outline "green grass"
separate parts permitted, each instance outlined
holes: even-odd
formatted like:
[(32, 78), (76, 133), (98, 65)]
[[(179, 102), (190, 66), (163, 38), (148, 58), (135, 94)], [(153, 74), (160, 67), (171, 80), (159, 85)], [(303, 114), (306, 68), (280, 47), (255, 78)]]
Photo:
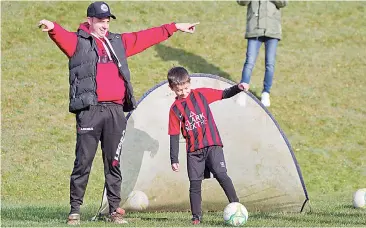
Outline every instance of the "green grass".
[[(365, 211), (350, 208), (352, 194), (356, 189), (365, 187), (366, 167), (366, 98), (366, 51), (366, 22), (364, 18), (366, 7), (363, 2), (292, 2), (283, 11), (283, 39), (279, 44), (270, 111), (283, 129), (293, 148), (301, 168), (314, 210), (312, 214), (272, 214), (252, 213), (247, 226), (358, 226), (365, 225)], [(63, 226), (68, 211), (69, 179), (74, 159), (75, 129), (74, 116), (68, 112), (68, 80), (67, 59), (47, 36), (37, 28), (38, 21), (44, 18), (56, 21), (73, 32), (84, 19), (87, 2), (7, 2), (1, 1), (1, 69), (2, 73), (1, 94), (2, 121), (1, 170), (1, 223), (6, 226)], [(243, 38), (246, 9), (233, 2), (110, 2), (112, 12), (119, 18), (111, 24), (111, 31), (135, 31), (171, 22), (201, 22), (195, 35), (177, 33), (167, 41), (128, 59), (137, 97), (165, 78), (167, 70), (174, 65), (182, 65), (192, 72), (217, 74), (235, 81), (239, 81), (245, 54), (246, 42)], [(103, 188), (103, 167), (100, 151), (96, 156), (85, 197), (84, 214), (87, 219), (96, 211)], [(144, 220), (136, 221), (136, 226), (188, 226), (189, 213), (170, 214), (167, 221)], [(264, 52), (262, 47), (252, 78), (251, 85), (253, 93), (260, 94), (264, 71)], [(210, 214), (207, 226), (222, 226), (220, 215)], [(165, 216), (165, 214), (133, 214), (129, 216)], [(103, 226), (106, 224), (88, 222), (86, 226)]]
[[(343, 226), (360, 227), (364, 227), (366, 223), (365, 210), (361, 209), (358, 210), (349, 205), (349, 199), (344, 198), (342, 194), (338, 194), (338, 201), (333, 198), (321, 197), (314, 201), (312, 212), (300, 213), (277, 213), (273, 212), (269, 213), (253, 212), (249, 212), (249, 219), (245, 226), (249, 226), (253, 227), (258, 226), (265, 226), (284, 227), (288, 226), (307, 227), (319, 226), (326, 227), (339, 227)], [(66, 205), (53, 204), (45, 206), (20, 205), (16, 206), (2, 206), (2, 226), (41, 226), (56, 227), (65, 226), (68, 208)], [(122, 226), (143, 227), (156, 227), (177, 226), (181, 227), (190, 226), (190, 220), (191, 216), (189, 212), (173, 213), (156, 213), (152, 212), (148, 213), (141, 213), (136, 212), (128, 214), (126, 218), (130, 224)], [(89, 220), (94, 216), (98, 206), (97, 204), (89, 205), (82, 212), (82, 217), (81, 226), (87, 227), (96, 226), (118, 226), (101, 220), (96, 222)], [(222, 212), (205, 212), (201, 226), (225, 226)]]

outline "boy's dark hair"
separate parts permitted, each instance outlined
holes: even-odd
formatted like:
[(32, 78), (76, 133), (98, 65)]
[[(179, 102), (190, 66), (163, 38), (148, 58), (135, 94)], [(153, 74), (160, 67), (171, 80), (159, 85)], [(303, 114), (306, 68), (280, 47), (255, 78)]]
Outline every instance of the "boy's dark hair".
[(167, 78), (169, 85), (169, 87), (173, 88), (174, 86), (181, 85), (185, 84), (190, 82), (190, 77), (188, 71), (183, 67), (172, 67), (168, 72)]

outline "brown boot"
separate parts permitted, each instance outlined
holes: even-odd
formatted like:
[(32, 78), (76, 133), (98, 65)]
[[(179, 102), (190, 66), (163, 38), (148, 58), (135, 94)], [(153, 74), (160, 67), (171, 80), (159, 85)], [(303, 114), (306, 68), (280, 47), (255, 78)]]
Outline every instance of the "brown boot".
[(110, 218), (110, 222), (117, 224), (124, 224), (128, 223), (123, 217), (125, 214), (125, 210), (121, 208), (117, 208), (115, 212), (111, 213)]
[(67, 225), (73, 226), (80, 225), (80, 214), (71, 214), (68, 216)]

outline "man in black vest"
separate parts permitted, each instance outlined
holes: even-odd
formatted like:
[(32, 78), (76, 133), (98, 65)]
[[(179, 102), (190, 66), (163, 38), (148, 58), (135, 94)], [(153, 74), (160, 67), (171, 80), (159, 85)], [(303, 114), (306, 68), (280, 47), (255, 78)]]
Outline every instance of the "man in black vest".
[(49, 36), (66, 55), (69, 59), (69, 81), (70, 85), (69, 98), (69, 111), (76, 114), (76, 128), (77, 132), (76, 143), (76, 157), (70, 180), (70, 202), (71, 208), (67, 224), (72, 225), (80, 225), (80, 208), (82, 204), (93, 160), (95, 156), (99, 141), (101, 141), (102, 154), (104, 163), (105, 183), (110, 214), (110, 221), (119, 224), (126, 223), (122, 216), (126, 213), (119, 205), (121, 200), (120, 195), (122, 178), (119, 164), (119, 160), (127, 122), (124, 113), (136, 109), (136, 104), (130, 79), (130, 72), (128, 67), (127, 58), (169, 38), (175, 32), (179, 30), (184, 32), (193, 33), (198, 23), (173, 23), (137, 32), (117, 34), (109, 31), (110, 18), (116, 19), (106, 2), (94, 2), (87, 8), (87, 22), (81, 24), (76, 32), (69, 32), (56, 23), (46, 20), (41, 20), (38, 26), (43, 27), (42, 31), (48, 32)]

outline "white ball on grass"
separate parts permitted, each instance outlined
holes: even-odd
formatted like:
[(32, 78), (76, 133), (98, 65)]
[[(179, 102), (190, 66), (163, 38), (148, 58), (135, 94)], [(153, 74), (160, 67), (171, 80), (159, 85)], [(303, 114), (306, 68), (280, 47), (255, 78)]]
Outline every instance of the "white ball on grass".
[(353, 206), (356, 208), (366, 208), (366, 188), (362, 188), (364, 189), (360, 189), (356, 191), (353, 195)]
[(149, 205), (149, 200), (147, 196), (143, 191), (135, 190), (136, 191), (132, 191), (128, 196), (127, 202), (130, 208), (134, 210), (141, 211), (146, 209)]

